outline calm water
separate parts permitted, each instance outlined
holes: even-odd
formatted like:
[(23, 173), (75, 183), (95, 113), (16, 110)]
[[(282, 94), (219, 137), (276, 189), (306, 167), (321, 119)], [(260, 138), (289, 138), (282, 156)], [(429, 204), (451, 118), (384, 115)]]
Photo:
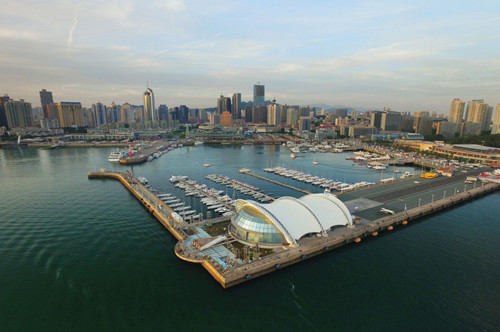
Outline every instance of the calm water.
[[(222, 289), (201, 266), (178, 260), (173, 251), (175, 240), (119, 183), (109, 180), (87, 180), (87, 172), (102, 168), (113, 169), (107, 158), (112, 149), (74, 149), (56, 150), (22, 149), (0, 150), (0, 331), (139, 330), (259, 330), (428, 331), (491, 331), (500, 329), (500, 193), (495, 193), (424, 219), (405, 228), (356, 245), (346, 247), (227, 290)], [(262, 175), (262, 168), (280, 165), (350, 182), (379, 180), (381, 174), (352, 164), (344, 154), (315, 154), (319, 165), (312, 165), (313, 155), (291, 160), (287, 150), (279, 147), (227, 146), (217, 148), (202, 146), (175, 150), (152, 162), (134, 167), (135, 174), (146, 176), (156, 188), (177, 193), (168, 181), (171, 175), (186, 175), (201, 182), (206, 174), (221, 173), (258, 186), (270, 194), (299, 196), (294, 192), (236, 172), (245, 166)], [(276, 176), (275, 178), (291, 184), (299, 182)], [(199, 207), (199, 201), (191, 198), (190, 204)], [(224, 189), (207, 180), (202, 182)], [(115, 169), (126, 169), (116, 164)]]

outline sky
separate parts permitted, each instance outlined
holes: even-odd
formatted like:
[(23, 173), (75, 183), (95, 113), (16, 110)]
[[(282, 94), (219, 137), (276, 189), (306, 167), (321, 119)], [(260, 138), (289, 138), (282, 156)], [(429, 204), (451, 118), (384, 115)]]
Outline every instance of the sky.
[(80, 101), (86, 107), (95, 102), (143, 104), (142, 95), (148, 85), (155, 93), (156, 105), (199, 107), (215, 107), (219, 95), (231, 96), (235, 92), (241, 92), (243, 101), (252, 100), (253, 84), (265, 84), (266, 99), (276, 98), (278, 103), (306, 105), (321, 104), (380, 109), (387, 106), (396, 111), (413, 111), (425, 110), (448, 113), (450, 102), (454, 97), (464, 100), (483, 99), (492, 106), (500, 102), (500, 1), (425, 0), (419, 1), (352, 0), (294, 1), (227, 0), (194, 1), (182, 0), (142, 1), (2, 0), (0, 14), (0, 94), (7, 93), (13, 99), (24, 99), (40, 107), (39, 91), (44, 88), (53, 92), (54, 101)]

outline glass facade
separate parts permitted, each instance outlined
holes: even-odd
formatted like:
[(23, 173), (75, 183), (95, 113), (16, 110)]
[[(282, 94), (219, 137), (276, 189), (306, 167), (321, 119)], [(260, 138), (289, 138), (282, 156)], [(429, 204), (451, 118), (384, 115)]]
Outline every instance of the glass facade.
[(286, 242), (286, 241), (282, 233), (263, 215), (259, 212), (254, 210), (253, 212), (251, 207), (247, 206), (238, 212), (237, 216), (232, 221), (230, 231), (233, 236), (246, 242), (262, 244), (263, 245), (281, 245)]

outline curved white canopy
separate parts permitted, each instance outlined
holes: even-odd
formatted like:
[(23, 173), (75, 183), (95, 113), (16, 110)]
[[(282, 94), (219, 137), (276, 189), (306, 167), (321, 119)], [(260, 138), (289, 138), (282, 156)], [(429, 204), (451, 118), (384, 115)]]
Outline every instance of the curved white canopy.
[(291, 197), (282, 197), (269, 204), (262, 204), (249, 200), (238, 200), (236, 206), (238, 211), (247, 204), (251, 205), (256, 208), (270, 220), (282, 232), (289, 242), (294, 243), (306, 234), (315, 233), (322, 233), (327, 231), (332, 227), (338, 225), (347, 225), (352, 224), (352, 218), (346, 206), (335, 196), (331, 194), (311, 194), (302, 197), (299, 199)]

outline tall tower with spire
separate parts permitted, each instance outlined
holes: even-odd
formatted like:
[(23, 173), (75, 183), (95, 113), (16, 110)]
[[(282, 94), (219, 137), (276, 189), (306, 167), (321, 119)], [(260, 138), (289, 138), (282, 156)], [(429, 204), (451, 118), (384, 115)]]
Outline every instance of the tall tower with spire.
[(148, 87), (146, 91), (144, 93), (144, 121), (157, 121), (157, 119), (155, 107), (154, 94), (152, 89)]

